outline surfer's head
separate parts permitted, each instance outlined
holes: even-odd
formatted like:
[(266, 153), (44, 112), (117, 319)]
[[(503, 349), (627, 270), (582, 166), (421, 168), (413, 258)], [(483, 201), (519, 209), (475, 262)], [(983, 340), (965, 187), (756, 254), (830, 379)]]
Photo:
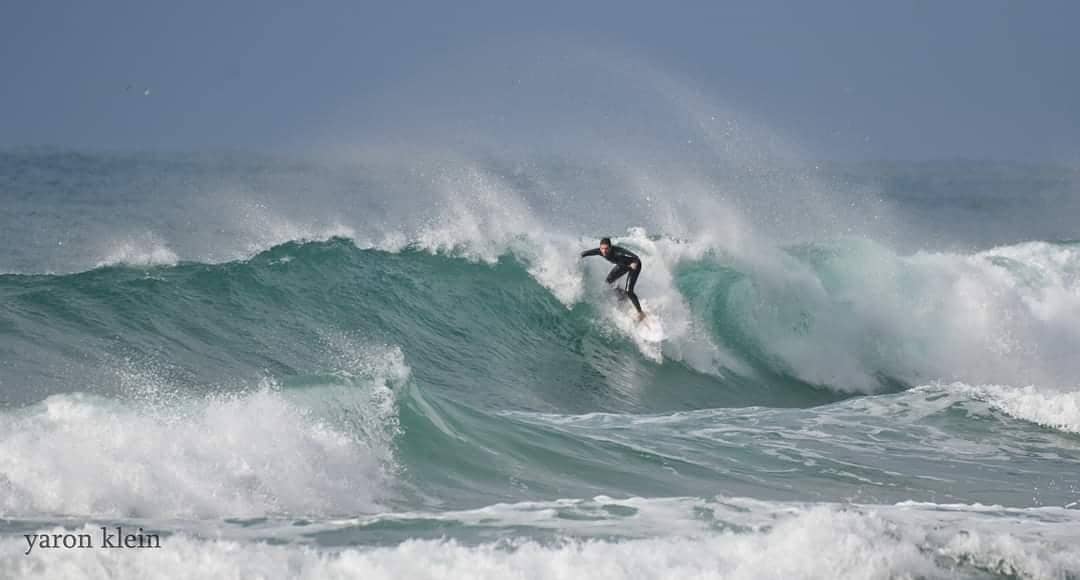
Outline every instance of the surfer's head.
[(600, 244), (599, 248), (602, 255), (606, 256), (608, 251), (610, 250), (611, 245), (611, 241), (609, 237), (605, 237), (600, 240)]

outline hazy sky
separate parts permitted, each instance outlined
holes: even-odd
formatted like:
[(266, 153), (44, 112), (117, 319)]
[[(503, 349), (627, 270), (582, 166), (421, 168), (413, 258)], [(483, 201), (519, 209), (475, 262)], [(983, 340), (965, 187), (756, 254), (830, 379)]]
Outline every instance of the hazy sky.
[[(545, 47), (559, 47), (560, 58), (544, 66), (544, 74), (556, 78), (559, 64), (579, 51), (618, 55), (621, 62), (640, 62), (773, 129), (818, 158), (927, 158), (958, 157), (1080, 160), (1080, 1), (712, 2), (544, 1), (378, 2), (251, 0), (212, 2), (6, 0), (0, 8), (0, 146), (47, 145), (110, 149), (301, 148), (332, 133), (362, 135), (368, 126), (391, 127), (424, 118), (452, 125), (455, 117), (479, 114), (439, 103), (444, 94), (460, 102), (481, 102), (490, 89), (538, 73), (518, 65), (544, 58)], [(590, 66), (603, 70), (606, 61), (593, 59), (562, 79), (523, 79), (529, 87), (555, 82), (547, 110), (534, 101), (500, 102), (501, 111), (518, 117), (518, 131), (565, 115), (586, 130), (591, 117), (574, 108), (600, 93), (610, 108), (621, 105), (594, 83), (582, 82)], [(649, 116), (647, 106), (634, 114)]]

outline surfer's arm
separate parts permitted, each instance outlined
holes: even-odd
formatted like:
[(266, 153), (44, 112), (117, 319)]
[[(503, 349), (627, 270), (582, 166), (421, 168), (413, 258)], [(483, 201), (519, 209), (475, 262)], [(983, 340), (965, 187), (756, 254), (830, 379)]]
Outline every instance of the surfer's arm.
[(592, 256), (600, 255), (600, 248), (594, 248), (589, 250), (583, 251), (581, 254), (581, 258)]

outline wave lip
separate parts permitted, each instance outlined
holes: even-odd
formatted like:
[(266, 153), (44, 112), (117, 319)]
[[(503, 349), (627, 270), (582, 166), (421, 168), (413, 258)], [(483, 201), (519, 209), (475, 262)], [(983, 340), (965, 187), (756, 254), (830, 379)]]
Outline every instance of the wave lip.
[(990, 406), (1012, 417), (1064, 432), (1080, 434), (1080, 391), (1060, 392), (1043, 390), (1031, 385), (1023, 387), (1012, 387), (1000, 385), (990, 385), (972, 386), (961, 383), (955, 383), (948, 388), (968, 393), (974, 397), (988, 402)]
[(179, 262), (179, 256), (164, 243), (152, 236), (148, 236), (144, 239), (129, 239), (120, 241), (114, 244), (107, 250), (106, 255), (95, 264), (95, 268), (114, 266), (148, 267), (153, 266), (176, 266)]

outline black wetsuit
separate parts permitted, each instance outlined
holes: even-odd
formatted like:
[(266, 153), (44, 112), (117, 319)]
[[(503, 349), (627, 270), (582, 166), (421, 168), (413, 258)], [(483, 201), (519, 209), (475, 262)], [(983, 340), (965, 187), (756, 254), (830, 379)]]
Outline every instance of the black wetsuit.
[[(636, 254), (618, 246), (610, 245), (608, 254), (604, 258), (615, 265), (605, 280), (609, 285), (628, 272), (625, 289), (626, 294), (630, 299), (639, 313), (642, 311), (638, 298), (633, 290), (642, 268), (641, 260)], [(580, 257), (602, 255), (599, 248), (583, 251)], [(635, 268), (631, 268), (631, 264), (636, 264)]]

